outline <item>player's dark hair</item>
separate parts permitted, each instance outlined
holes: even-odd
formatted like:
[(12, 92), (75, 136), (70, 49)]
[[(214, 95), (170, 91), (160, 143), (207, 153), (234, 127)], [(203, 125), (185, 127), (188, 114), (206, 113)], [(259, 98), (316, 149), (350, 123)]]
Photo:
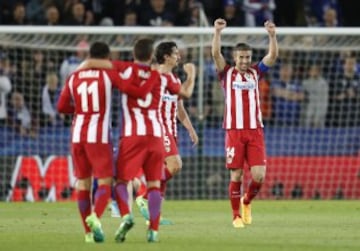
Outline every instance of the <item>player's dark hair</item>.
[(135, 60), (142, 61), (149, 61), (152, 57), (153, 54), (154, 40), (149, 38), (139, 38), (135, 43), (133, 51)]
[(252, 49), (250, 45), (246, 43), (238, 43), (238, 45), (237, 43), (233, 49), (233, 51), (249, 51), (249, 50), (251, 51)]
[(110, 54), (110, 50), (109, 46), (105, 43), (103, 42), (99, 42), (99, 41), (93, 43), (90, 48), (90, 57), (92, 58), (105, 59), (109, 58)]
[(173, 52), (173, 48), (177, 48), (177, 44), (176, 43), (172, 41), (167, 41), (169, 42), (163, 42), (158, 45), (155, 50), (155, 56), (157, 63), (162, 64), (164, 63), (165, 59), (165, 55), (166, 55), (170, 56)]

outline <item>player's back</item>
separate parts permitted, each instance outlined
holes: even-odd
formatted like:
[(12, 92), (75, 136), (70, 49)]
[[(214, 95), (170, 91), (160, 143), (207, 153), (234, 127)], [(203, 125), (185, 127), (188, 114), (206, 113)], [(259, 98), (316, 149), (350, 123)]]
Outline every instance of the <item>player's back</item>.
[[(154, 83), (151, 90), (144, 99), (135, 98), (124, 93), (122, 94), (123, 126), (121, 135), (126, 137), (131, 136), (137, 136), (152, 135), (156, 137), (162, 137), (163, 131), (160, 112), (161, 106), (161, 97), (165, 88), (162, 84), (161, 80), (157, 79)], [(147, 65), (138, 64), (131, 62), (121, 62), (121, 65), (117, 66), (116, 63), (114, 64), (122, 78), (126, 78), (126, 74), (137, 74), (137, 81), (132, 82), (135, 84), (142, 85), (142, 83), (150, 77), (151, 68)]]
[(109, 143), (110, 114), (111, 104), (111, 95), (113, 83), (113, 74), (117, 74), (114, 70), (94, 69), (87, 69), (74, 72), (69, 78), (66, 84), (68, 85), (74, 104), (75, 109), (72, 130), (72, 142), (75, 143), (83, 142), (90, 143)]

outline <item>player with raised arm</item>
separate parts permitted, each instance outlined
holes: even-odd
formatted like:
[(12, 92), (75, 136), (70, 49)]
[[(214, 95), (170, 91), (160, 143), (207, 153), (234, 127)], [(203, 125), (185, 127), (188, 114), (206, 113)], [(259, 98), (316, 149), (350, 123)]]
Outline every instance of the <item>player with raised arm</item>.
[[(164, 139), (165, 151), (165, 164), (163, 177), (161, 181), (161, 193), (164, 198), (167, 182), (182, 169), (182, 162), (177, 145), (177, 118), (188, 131), (190, 137), (195, 146), (198, 142), (198, 137), (194, 128), (193, 127), (185, 108), (184, 109), (183, 100), (177, 94), (173, 95), (170, 91), (166, 89), (162, 97), (162, 103), (161, 113), (165, 131)], [(167, 42), (162, 42), (156, 47), (155, 56), (163, 80), (174, 85), (182, 85), (180, 79), (173, 73), (173, 69), (178, 65), (180, 58), (179, 51), (175, 42), (171, 41), (165, 41)], [(194, 87), (196, 71), (194, 63), (187, 63), (182, 67), (187, 75), (184, 85), (188, 85), (192, 88)], [(148, 219), (148, 215), (146, 195), (136, 197), (136, 203), (145, 219)], [(163, 219), (160, 221), (164, 224), (171, 224), (167, 220)], [(190, 89), (187, 97), (189, 97), (193, 90)]]
[[(159, 79), (159, 74), (155, 71), (151, 71), (151, 78), (141, 87), (137, 87), (131, 84), (135, 79), (127, 77), (123, 80), (115, 69), (101, 69), (94, 67), (90, 68), (82, 67), (70, 75), (65, 84), (61, 93), (57, 106), (58, 111), (62, 113), (74, 114), (72, 126), (71, 145), (71, 154), (73, 159), (75, 170), (75, 175), (78, 179), (77, 184), (78, 206), (85, 231), (85, 242), (104, 242), (104, 235), (100, 220), (109, 200), (113, 175), (113, 150), (110, 135), (110, 122), (111, 92), (113, 87), (136, 97), (145, 97), (149, 89), (150, 83), (154, 79)], [(90, 58), (99, 59), (109, 59), (110, 55), (110, 50), (107, 44), (100, 42), (96, 42), (90, 46)], [(98, 178), (99, 186), (94, 197), (94, 211), (92, 214), (91, 197), (91, 181), (92, 177)]]
[[(246, 224), (252, 224), (251, 206), (251, 202), (259, 191), (264, 181), (266, 169), (266, 157), (262, 117), (260, 107), (258, 83), (263, 73), (268, 71), (269, 67), (274, 65), (278, 56), (278, 46), (276, 36), (275, 24), (270, 21), (266, 21), (264, 25), (268, 34), (269, 44), (268, 54), (257, 64), (252, 64), (252, 49), (247, 43), (239, 43), (234, 46), (233, 51), (233, 59), (236, 65), (232, 66), (227, 64), (221, 52), (221, 32), (226, 26), (226, 21), (223, 19), (216, 19), (214, 23), (214, 33), (212, 43), (212, 54), (219, 76), (225, 97), (225, 106), (223, 126), (226, 131), (225, 139), (226, 157), (226, 166), (230, 171), (229, 195), (233, 214), (233, 226), (236, 228), (242, 228)], [(243, 196), (241, 196), (241, 186), (245, 161), (250, 169), (252, 179)], [(239, 211), (241, 203), (241, 215)]]
[[(140, 168), (142, 168), (146, 179), (147, 189), (149, 204), (150, 220), (147, 237), (148, 242), (157, 242), (161, 207), (161, 203), (160, 182), (163, 170), (164, 156), (163, 132), (164, 130), (160, 113), (162, 102), (161, 98), (166, 88), (173, 94), (177, 94), (187, 97), (191, 96), (193, 89), (193, 83), (183, 84), (182, 86), (169, 83), (160, 76), (153, 84), (151, 91), (144, 99), (137, 99), (122, 93), (122, 126), (117, 163), (117, 183), (115, 187), (116, 199), (119, 206), (122, 217), (122, 222), (115, 234), (116, 241), (121, 242), (125, 241), (126, 236), (129, 231), (134, 225), (134, 220), (128, 204), (128, 196), (127, 183), (133, 180), (137, 175)], [(135, 43), (133, 51), (135, 62), (113, 61), (114, 66), (123, 76), (134, 74), (143, 79), (149, 78), (150, 66), (153, 56), (153, 40), (144, 38), (146, 39), (140, 39)], [(108, 67), (106, 61), (96, 60), (92, 60), (92, 65), (100, 67)], [(137, 72), (130, 70), (134, 67), (140, 68)]]

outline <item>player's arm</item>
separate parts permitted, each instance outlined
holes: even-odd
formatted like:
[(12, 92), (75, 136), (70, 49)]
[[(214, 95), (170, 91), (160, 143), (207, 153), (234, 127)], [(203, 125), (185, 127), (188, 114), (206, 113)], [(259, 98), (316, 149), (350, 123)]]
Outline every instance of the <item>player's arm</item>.
[(183, 104), (183, 100), (179, 100), (178, 103), (177, 117), (184, 127), (186, 128), (193, 143), (193, 145), (197, 145), (199, 140), (198, 136), (193, 126), (186, 110)]
[(180, 90), (178, 94), (185, 98), (190, 98), (193, 92), (195, 84), (196, 70), (196, 68), (194, 64), (192, 63), (185, 63), (183, 67), (184, 70), (187, 75), (187, 79), (183, 82), (180, 88)]
[(266, 54), (262, 60), (262, 61), (266, 66), (270, 67), (274, 65), (278, 56), (279, 52), (277, 40), (276, 35), (276, 27), (274, 23), (270, 21), (266, 21), (264, 25), (268, 33), (269, 41), (269, 46), (267, 56)]
[(219, 18), (214, 21), (214, 27), (215, 29), (213, 37), (211, 50), (213, 59), (215, 63), (216, 68), (218, 72), (222, 72), (226, 66), (226, 62), (221, 52), (221, 32), (226, 26), (226, 21), (223, 19)]
[(81, 70), (93, 68), (106, 69), (113, 69), (113, 64), (110, 60), (106, 59), (97, 59), (89, 58), (91, 59), (87, 59), (80, 64), (77, 68), (76, 71)]
[(70, 91), (69, 87), (68, 82), (71, 81), (74, 76), (71, 76), (66, 82), (63, 88), (59, 97), (57, 105), (57, 109), (59, 113), (69, 114), (73, 114), (75, 111), (75, 107), (74, 107)]
[(118, 89), (122, 92), (127, 94), (135, 98), (145, 98), (147, 94), (151, 91), (155, 83), (159, 83), (161, 81), (159, 72), (156, 70), (152, 70), (149, 78), (145, 80), (140, 79), (138, 76), (137, 69), (131, 66), (129, 66), (124, 72), (120, 72), (114, 76), (114, 80), (113, 82)]

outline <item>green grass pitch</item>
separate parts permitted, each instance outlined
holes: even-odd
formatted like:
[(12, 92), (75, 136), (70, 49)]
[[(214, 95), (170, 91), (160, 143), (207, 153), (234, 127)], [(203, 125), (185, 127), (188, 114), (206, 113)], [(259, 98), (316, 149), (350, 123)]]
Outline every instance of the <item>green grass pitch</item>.
[(298, 251), (360, 251), (360, 201), (265, 201), (259, 200), (253, 202), (253, 224), (243, 229), (234, 229), (231, 224), (231, 215), (229, 201), (166, 201), (163, 206), (163, 216), (170, 219), (176, 224), (171, 226), (161, 226), (160, 231), (160, 243), (146, 243), (146, 226), (144, 221), (135, 209), (136, 224), (124, 243), (119, 244), (114, 242), (113, 235), (119, 223), (119, 218), (111, 218), (109, 210), (105, 212), (102, 221), (106, 237), (105, 243), (99, 244), (85, 244), (83, 232), (78, 213), (75, 203), (0, 203), (0, 250), (7, 251), (14, 250), (18, 251), (49, 250), (53, 251), (62, 250), (70, 251), (95, 250), (110, 250), (141, 251), (146, 250), (169, 251), (218, 251), (236, 250), (247, 251), (277, 251), (281, 250)]

